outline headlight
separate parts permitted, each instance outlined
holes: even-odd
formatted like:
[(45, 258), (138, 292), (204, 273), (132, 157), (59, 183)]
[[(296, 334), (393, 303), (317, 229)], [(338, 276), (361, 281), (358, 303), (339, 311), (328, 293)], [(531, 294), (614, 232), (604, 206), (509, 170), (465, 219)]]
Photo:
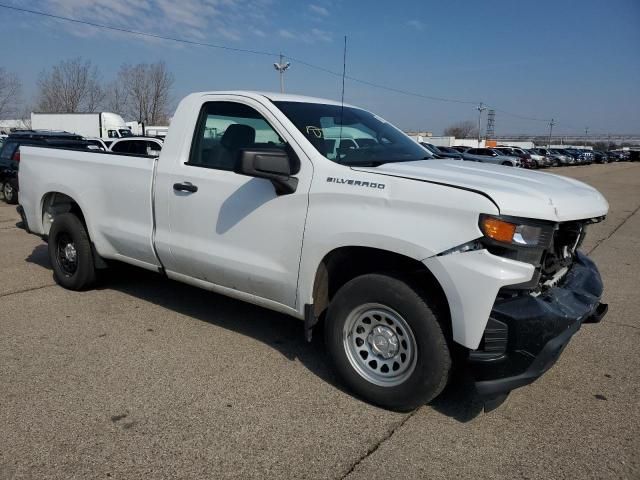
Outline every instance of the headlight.
[(545, 247), (549, 245), (553, 232), (553, 226), (539, 222), (523, 220), (509, 217), (499, 217), (487, 215), (481, 215), (479, 225), (483, 234), (488, 238), (497, 242), (509, 244), (516, 246)]

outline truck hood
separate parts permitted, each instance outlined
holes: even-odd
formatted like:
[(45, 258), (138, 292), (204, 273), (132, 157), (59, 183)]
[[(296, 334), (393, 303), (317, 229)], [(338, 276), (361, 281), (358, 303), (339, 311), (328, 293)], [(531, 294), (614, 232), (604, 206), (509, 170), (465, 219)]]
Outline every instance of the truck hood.
[(525, 170), (513, 167), (455, 160), (426, 160), (424, 161), (389, 163), (376, 167), (354, 167), (354, 170), (440, 184), (475, 191), (491, 198), (498, 207), (501, 214), (560, 222), (599, 217), (607, 214), (609, 206), (605, 198), (594, 188), (577, 180), (552, 174)]

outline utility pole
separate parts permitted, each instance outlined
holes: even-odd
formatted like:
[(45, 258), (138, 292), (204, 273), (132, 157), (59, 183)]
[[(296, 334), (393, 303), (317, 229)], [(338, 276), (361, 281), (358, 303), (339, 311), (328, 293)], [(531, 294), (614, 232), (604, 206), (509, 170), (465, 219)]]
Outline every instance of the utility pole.
[(478, 148), (480, 148), (481, 136), (481, 118), (482, 112), (487, 109), (481, 101), (477, 108), (477, 109), (479, 113), (478, 120)]
[(585, 139), (583, 143), (583, 146), (586, 147), (586, 143), (588, 136), (589, 127), (585, 127)]
[(290, 62), (283, 62), (283, 56), (281, 53), (279, 56), (279, 62), (273, 64), (274, 68), (279, 72), (280, 80), (280, 92), (284, 94), (284, 73), (290, 66)]
[(549, 136), (547, 148), (550, 148), (551, 144), (552, 132), (553, 127), (555, 124), (554, 119), (552, 118), (549, 124), (549, 128), (550, 128), (549, 132)]

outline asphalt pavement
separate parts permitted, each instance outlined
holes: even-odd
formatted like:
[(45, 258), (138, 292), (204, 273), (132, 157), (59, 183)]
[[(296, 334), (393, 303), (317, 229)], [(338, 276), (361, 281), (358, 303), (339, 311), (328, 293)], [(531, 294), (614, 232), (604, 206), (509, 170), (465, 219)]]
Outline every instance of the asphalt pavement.
[(344, 391), (327, 365), (320, 334), (310, 345), (304, 341), (301, 321), (162, 278), (155, 274), (125, 266), (113, 269), (97, 290), (82, 293), (66, 291), (54, 283), (44, 242), (18, 228), (15, 208), (0, 202), (0, 478), (329, 478), (370, 479), (433, 478), (640, 478), (640, 296), (640, 166), (637, 162), (551, 169), (547, 171), (580, 179), (598, 188), (610, 201), (611, 211), (606, 221), (592, 227), (583, 248), (600, 266), (610, 310), (603, 323), (584, 326), (565, 350), (557, 365), (536, 383), (513, 392), (505, 404), (488, 414), (470, 397), (464, 385), (455, 384), (438, 399), (410, 414), (392, 413), (364, 403)]

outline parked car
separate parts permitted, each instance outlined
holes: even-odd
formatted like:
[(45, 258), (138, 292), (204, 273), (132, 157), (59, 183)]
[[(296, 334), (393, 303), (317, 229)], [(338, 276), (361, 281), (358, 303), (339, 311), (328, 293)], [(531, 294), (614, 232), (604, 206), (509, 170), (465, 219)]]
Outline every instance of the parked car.
[(532, 148), (530, 149), (520, 149), (524, 152), (528, 154), (533, 161), (537, 164), (539, 168), (544, 168), (554, 166), (554, 163), (552, 158), (546, 155), (539, 152)]
[(461, 153), (463, 153), (472, 147), (466, 146), (453, 146), (449, 148), (457, 151)]
[(101, 151), (109, 151), (109, 147), (107, 145), (102, 139), (95, 137), (89, 137), (84, 139), (89, 143), (89, 149), (95, 149)]
[(593, 156), (593, 159), (595, 163), (603, 163), (601, 164), (609, 163), (609, 155), (605, 152), (594, 150), (592, 152)]
[(623, 161), (627, 160), (628, 156), (624, 154), (627, 152), (620, 150), (612, 150), (608, 152), (608, 155), (611, 161)]
[(557, 151), (569, 158), (568, 164), (571, 165), (577, 165), (581, 163), (580, 153), (571, 149), (557, 149)]
[(436, 147), (431, 144), (424, 142), (417, 142), (424, 147), (431, 156), (435, 159), (441, 159), (445, 157), (440, 154), (440, 153)]
[[(172, 129), (159, 158), (135, 156), (135, 161), (122, 161), (128, 155), (25, 147), (19, 176), (23, 187), (19, 209), (26, 230), (45, 238), (56, 282), (71, 290), (91, 289), (106, 259), (127, 262), (190, 284), (301, 318), (308, 341), (318, 320), (323, 318), (326, 350), (341, 380), (358, 396), (383, 407), (407, 412), (431, 400), (444, 389), (454, 370), (468, 369), (482, 398), (500, 401), (510, 390), (533, 382), (552, 366), (574, 333), (585, 323), (601, 321), (608, 307), (600, 302), (604, 287), (594, 262), (577, 250), (587, 224), (601, 220), (608, 212), (608, 203), (595, 189), (574, 179), (528, 171), (449, 160), (423, 161), (425, 148), (371, 112), (337, 102), (288, 94), (243, 92), (194, 93), (181, 101), (172, 120)], [(359, 130), (374, 143), (333, 151), (325, 150), (324, 134), (335, 125)], [(594, 369), (599, 359), (593, 352)]]
[(462, 155), (458, 152), (452, 149), (445, 147), (436, 146), (426, 142), (420, 142), (421, 146), (422, 145), (435, 155), (440, 158), (447, 158), (462, 159)]
[(593, 163), (593, 153), (589, 150), (585, 150), (573, 148), (564, 149), (575, 158), (577, 164), (588, 165)]
[(531, 155), (521, 149), (511, 147), (500, 146), (492, 149), (505, 156), (515, 157), (519, 158), (522, 166), (529, 169), (538, 168), (542, 166), (539, 162), (532, 159)]
[(159, 156), (163, 146), (164, 141), (158, 138), (152, 137), (127, 137), (114, 140), (109, 147), (109, 151), (116, 153), (124, 153), (134, 155), (151, 156), (155, 157)]
[(18, 203), (18, 197), (19, 187), (18, 174), (21, 156), (21, 147), (28, 145), (62, 148), (87, 149), (88, 144), (81, 136), (64, 132), (58, 132), (31, 130), (18, 130), (7, 136), (0, 152), (0, 187), (4, 195), (4, 199), (7, 203), (14, 204)]
[(568, 165), (570, 162), (570, 158), (566, 155), (559, 152), (557, 150), (544, 148), (536, 148), (535, 151), (549, 159), (553, 166), (559, 166)]
[(450, 147), (438, 146), (438, 150), (446, 154), (447, 154), (448, 158), (460, 159), (461, 160), (462, 158), (462, 154), (456, 150)]
[(469, 161), (473, 161), (496, 164), (500, 165), (516, 167), (522, 166), (522, 162), (518, 157), (505, 155), (500, 152), (490, 148), (470, 148), (463, 153), (463, 159)]

